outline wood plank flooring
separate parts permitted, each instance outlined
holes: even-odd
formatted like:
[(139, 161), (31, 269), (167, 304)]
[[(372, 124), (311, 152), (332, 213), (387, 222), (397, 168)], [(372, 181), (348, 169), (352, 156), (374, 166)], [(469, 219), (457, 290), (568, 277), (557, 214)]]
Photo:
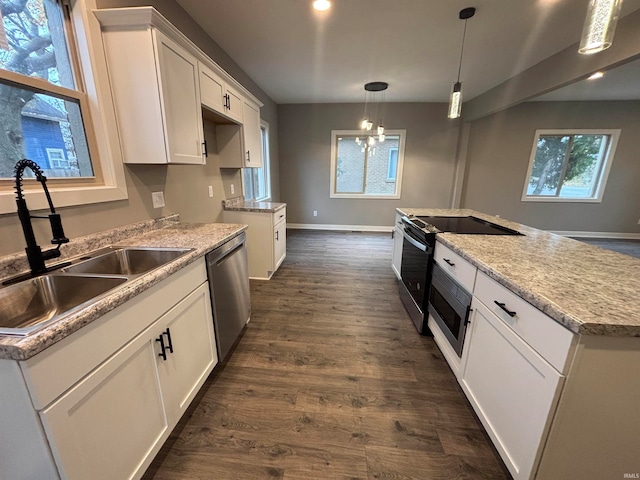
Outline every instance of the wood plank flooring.
[(390, 266), (392, 247), (391, 234), (327, 232), (288, 230), (287, 259), (270, 281), (251, 282), (252, 319), (227, 362), (217, 367), (144, 477), (157, 480), (264, 479), (497, 479), (510, 478), (432, 338), (419, 336), (399, 299), (396, 281)]

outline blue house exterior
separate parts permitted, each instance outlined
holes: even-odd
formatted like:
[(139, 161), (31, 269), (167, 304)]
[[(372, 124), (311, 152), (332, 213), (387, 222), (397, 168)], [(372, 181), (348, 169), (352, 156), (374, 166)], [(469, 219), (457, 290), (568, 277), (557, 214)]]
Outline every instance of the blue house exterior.
[(48, 103), (36, 96), (22, 109), (22, 118), (21, 122), (24, 141), (25, 157), (35, 161), (42, 169), (50, 169), (63, 168), (68, 162), (66, 149), (59, 122), (67, 121), (66, 115)]

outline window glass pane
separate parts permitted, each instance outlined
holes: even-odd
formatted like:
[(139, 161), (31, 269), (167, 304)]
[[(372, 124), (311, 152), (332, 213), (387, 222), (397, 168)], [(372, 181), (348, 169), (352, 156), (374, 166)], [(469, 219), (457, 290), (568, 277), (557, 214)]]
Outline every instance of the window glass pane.
[(396, 189), (395, 176), (395, 171), (393, 177), (390, 181), (388, 175), (391, 152), (395, 151), (397, 160), (397, 152), (399, 144), (399, 136), (387, 135), (384, 142), (377, 142), (372, 148), (367, 150), (366, 186), (365, 193), (372, 195), (393, 195)]
[(336, 178), (336, 193), (364, 193), (365, 145), (363, 141), (356, 142), (356, 137), (350, 137), (346, 136), (338, 138), (337, 145), (337, 154), (336, 170), (335, 174)]
[(606, 135), (575, 135), (562, 186), (559, 195), (560, 197), (587, 198), (593, 196), (601, 168), (602, 161), (607, 139)]
[(398, 148), (390, 148), (389, 152), (389, 156), (387, 176), (387, 181), (395, 181), (397, 174)]
[(0, 68), (24, 75), (41, 78), (51, 83), (75, 90), (75, 85), (66, 42), (64, 20), (62, 10), (55, 0), (28, 0), (24, 1), (2, 2), (2, 23), (4, 36), (0, 30), (0, 64)]
[[(28, 158), (36, 162), (44, 171), (48, 178), (65, 177), (90, 177), (94, 174), (89, 154), (86, 137), (79, 105), (77, 101), (63, 99), (0, 82), (0, 129), (7, 134), (0, 136), (0, 178), (13, 178), (13, 167), (19, 159)], [(57, 158), (51, 157), (50, 151), (58, 151)]]
[(255, 199), (253, 188), (253, 183), (252, 168), (244, 168), (243, 171), (244, 182), (245, 194), (245, 200), (250, 201)]
[(538, 195), (542, 196), (547, 195), (555, 196), (559, 186), (564, 162), (570, 142), (570, 136), (540, 136), (537, 145), (536, 153), (527, 191), (527, 195)]

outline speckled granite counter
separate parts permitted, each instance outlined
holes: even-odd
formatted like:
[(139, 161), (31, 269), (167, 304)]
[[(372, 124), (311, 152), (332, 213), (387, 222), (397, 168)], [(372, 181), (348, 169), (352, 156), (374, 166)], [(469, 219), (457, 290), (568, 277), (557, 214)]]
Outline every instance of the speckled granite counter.
[(259, 201), (247, 201), (232, 199), (224, 202), (223, 205), (224, 210), (235, 211), (260, 212), (267, 212), (274, 213), (286, 207), (286, 203)]
[(448, 233), (437, 233), (437, 239), (476, 266), (482, 271), (572, 331), (580, 334), (595, 335), (640, 337), (640, 259), (591, 246), (585, 243), (471, 210), (400, 208), (399, 213), (414, 215), (435, 216), (463, 216), (472, 215), (521, 232), (525, 236), (506, 236), (468, 235)]
[[(0, 335), (0, 359), (24, 360), (33, 356), (134, 297), (242, 232), (246, 229), (246, 225), (228, 224), (193, 224), (179, 223), (177, 216), (145, 222), (88, 236), (72, 241), (65, 257), (77, 255), (110, 245), (180, 248), (193, 249), (177, 259), (162, 267), (137, 277), (115, 289), (111, 293), (76, 312), (30, 335), (23, 337)], [(0, 258), (0, 277), (11, 275), (24, 261), (23, 254)]]

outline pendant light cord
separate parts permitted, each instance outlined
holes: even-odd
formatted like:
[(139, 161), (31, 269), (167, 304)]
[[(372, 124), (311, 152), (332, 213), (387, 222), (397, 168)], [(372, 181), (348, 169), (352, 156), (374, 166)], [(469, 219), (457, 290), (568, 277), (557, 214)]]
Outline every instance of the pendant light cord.
[(457, 81), (459, 84), (460, 78), (462, 61), (463, 57), (464, 46), (466, 34), (467, 20), (466, 18), (464, 22), (463, 36), (462, 41), (460, 58), (458, 74)]

